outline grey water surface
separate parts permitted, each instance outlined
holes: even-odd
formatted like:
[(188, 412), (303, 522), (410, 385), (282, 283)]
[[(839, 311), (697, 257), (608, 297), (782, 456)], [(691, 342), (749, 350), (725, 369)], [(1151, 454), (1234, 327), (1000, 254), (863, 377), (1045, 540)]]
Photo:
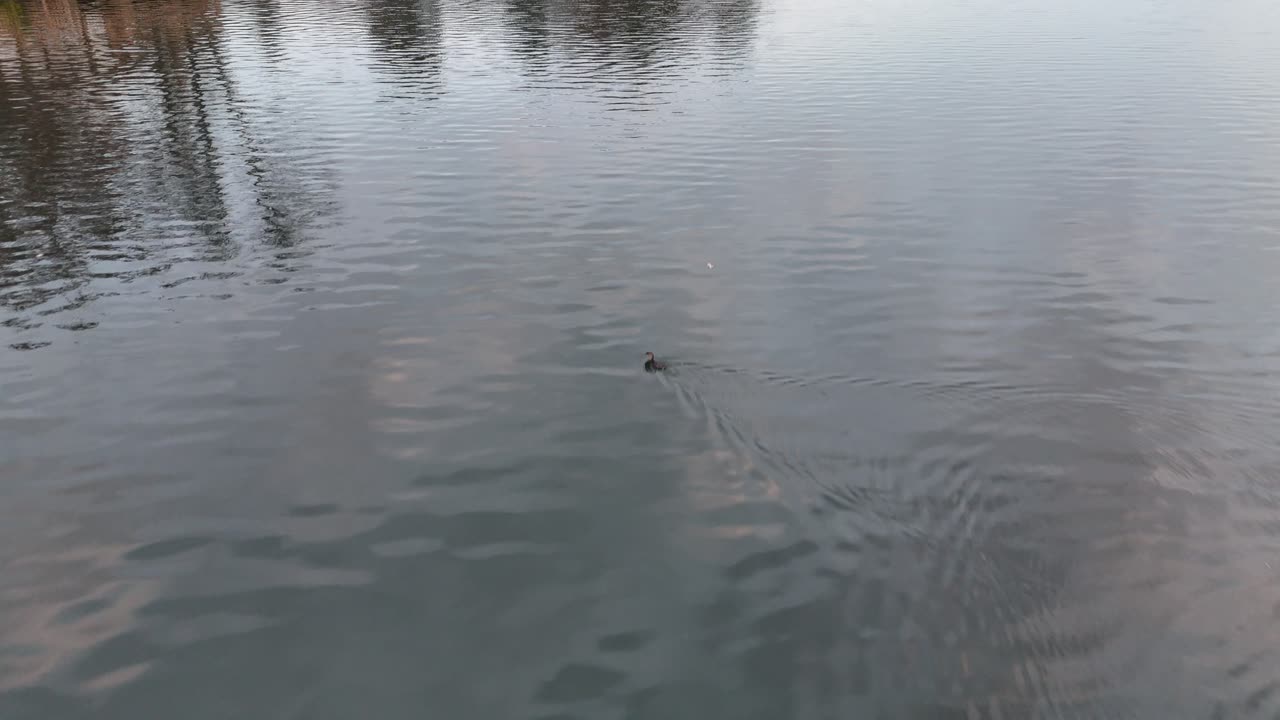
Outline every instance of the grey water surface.
[[(1280, 706), (1280, 4), (1257, 0), (0, 0), (0, 720), (225, 720), (701, 720), (1035, 718), (1277, 718)], [(641, 371), (645, 350), (673, 363), (663, 375)]]

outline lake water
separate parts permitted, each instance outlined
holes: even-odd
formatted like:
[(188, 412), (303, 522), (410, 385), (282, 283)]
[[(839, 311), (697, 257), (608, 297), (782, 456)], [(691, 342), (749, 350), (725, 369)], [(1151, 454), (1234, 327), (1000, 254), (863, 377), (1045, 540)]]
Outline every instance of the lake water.
[[(0, 0), (0, 718), (7, 720), (653, 719), (1274, 718), (1280, 707), (1280, 5), (1268, 0), (281, 0)], [(673, 364), (661, 375), (641, 371), (646, 350)]]

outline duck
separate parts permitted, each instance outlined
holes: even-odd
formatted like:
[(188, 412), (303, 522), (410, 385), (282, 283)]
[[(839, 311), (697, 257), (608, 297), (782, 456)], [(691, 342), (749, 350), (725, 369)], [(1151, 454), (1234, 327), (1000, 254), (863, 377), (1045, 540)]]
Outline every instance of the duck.
[(644, 368), (646, 372), (653, 372), (665, 370), (668, 368), (667, 364), (661, 361), (656, 360), (654, 354), (651, 352), (646, 352), (646, 360), (644, 364)]

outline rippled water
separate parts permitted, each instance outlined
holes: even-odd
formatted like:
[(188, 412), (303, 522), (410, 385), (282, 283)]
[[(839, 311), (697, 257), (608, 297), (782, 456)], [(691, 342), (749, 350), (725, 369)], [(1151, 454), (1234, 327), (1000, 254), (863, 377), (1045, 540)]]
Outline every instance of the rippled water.
[[(507, 0), (0, 0), (0, 718), (9, 719), (688, 718), (1267, 718), (1280, 715), (1280, 198), (1280, 6), (1261, 0)], [(666, 375), (640, 371), (646, 349), (674, 364)]]

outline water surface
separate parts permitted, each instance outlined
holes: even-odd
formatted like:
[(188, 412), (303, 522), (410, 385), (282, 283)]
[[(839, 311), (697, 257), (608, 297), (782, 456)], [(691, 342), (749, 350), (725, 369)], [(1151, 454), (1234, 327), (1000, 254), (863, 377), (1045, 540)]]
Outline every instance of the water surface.
[[(405, 719), (1247, 718), (1280, 714), (1280, 393), (1280, 126), (1280, 8), (1262, 0), (911, 0), (98, 0), (0, 1), (0, 718)], [(646, 349), (674, 363), (664, 376), (640, 371)]]

